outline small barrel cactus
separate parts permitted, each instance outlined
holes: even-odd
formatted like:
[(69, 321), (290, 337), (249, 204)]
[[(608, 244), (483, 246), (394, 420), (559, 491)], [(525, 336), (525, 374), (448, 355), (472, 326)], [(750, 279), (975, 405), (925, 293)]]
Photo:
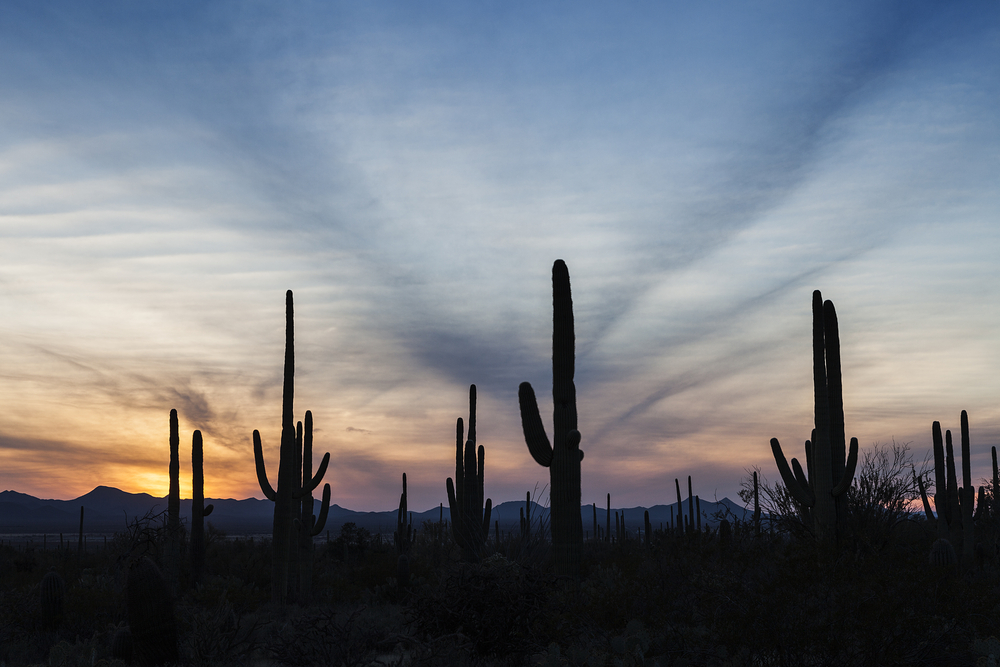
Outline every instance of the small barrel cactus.
[(61, 623), (64, 611), (65, 591), (65, 583), (63, 579), (53, 568), (45, 574), (40, 584), (39, 595), (40, 607), (44, 625), (49, 628), (55, 628)]
[(128, 573), (126, 584), (128, 621), (131, 632), (135, 657), (140, 664), (159, 665), (178, 661), (177, 629), (173, 602), (166, 579), (154, 562), (147, 557), (143, 557), (132, 565)]
[(957, 565), (957, 554), (952, 544), (947, 539), (937, 539), (932, 545), (929, 557), (929, 562), (932, 566), (939, 567), (952, 567)]
[(133, 643), (131, 631), (129, 626), (125, 625), (118, 628), (112, 637), (111, 654), (114, 659), (121, 660), (127, 663), (131, 661), (133, 653)]

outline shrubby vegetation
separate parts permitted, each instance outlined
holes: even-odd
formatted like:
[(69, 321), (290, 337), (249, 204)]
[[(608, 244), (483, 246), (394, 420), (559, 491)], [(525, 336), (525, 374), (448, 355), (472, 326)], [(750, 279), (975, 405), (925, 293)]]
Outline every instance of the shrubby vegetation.
[[(177, 415), (171, 415), (171, 501), (165, 514), (138, 518), (103, 549), (86, 552), (0, 548), (0, 664), (53, 666), (146, 664), (369, 667), (375, 665), (660, 667), (770, 665), (995, 665), (1000, 656), (1000, 530), (1000, 471), (974, 495), (967, 414), (962, 414), (960, 487), (952, 438), (934, 422), (934, 479), (926, 461), (917, 471), (907, 444), (877, 445), (859, 455), (857, 439), (845, 439), (836, 312), (814, 292), (814, 378), (817, 412), (805, 469), (771, 440), (781, 482), (771, 483), (756, 469), (744, 482), (740, 497), (758, 510), (751, 522), (720, 516), (717, 530), (691, 520), (686, 530), (646, 530), (642, 537), (607, 529), (603, 539), (584, 540), (580, 528), (581, 435), (576, 429), (572, 304), (567, 268), (558, 260), (554, 266), (553, 396), (558, 406), (552, 442), (544, 430), (531, 385), (522, 384), (519, 394), (526, 442), (533, 459), (550, 469), (552, 527), (526, 521), (514, 534), (489, 534), (490, 503), (483, 492), (484, 448), (475, 442), (475, 387), (470, 388), (469, 439), (463, 444), (462, 421), (457, 424), (455, 480), (448, 480), (452, 522), (408, 523), (405, 473), (395, 534), (387, 540), (347, 523), (331, 542), (313, 542), (325, 521), (331, 490), (326, 486), (319, 516), (313, 517), (311, 492), (319, 486), (329, 458), (312, 474), (310, 412), (303, 429), (292, 424), (292, 297), (286, 294), (286, 356), (278, 485), (272, 489), (264, 464), (260, 434), (253, 433), (260, 489), (275, 502), (274, 540), (229, 539), (211, 527), (188, 538), (176, 509)], [(211, 514), (205, 506), (196, 523)]]
[[(1000, 625), (1000, 561), (983, 550), (974, 566), (932, 566), (928, 559), (936, 534), (923, 516), (908, 512), (915, 499), (909, 447), (893, 443), (865, 451), (850, 496), (850, 530), (834, 553), (807, 537), (780, 484), (761, 483), (762, 529), (733, 520), (727, 537), (714, 530), (679, 535), (655, 530), (648, 546), (641, 539), (584, 542), (580, 579), (554, 576), (550, 544), (537, 536), (545, 532), (537, 525), (530, 535), (489, 536), (480, 562), (466, 563), (449, 530), (431, 521), (416, 530), (410, 554), (410, 584), (403, 589), (396, 580), (397, 553), (392, 543), (347, 523), (335, 539), (315, 546), (312, 601), (307, 605), (270, 603), (271, 546), (268, 540), (229, 539), (208, 526), (202, 582), (192, 588), (190, 566), (180, 568), (174, 609), (180, 665), (719, 665), (971, 665), (1000, 645), (993, 637)], [(137, 521), (103, 548), (86, 552), (0, 549), (0, 659), (8, 665), (123, 665), (112, 653), (115, 636), (128, 624), (125, 585), (129, 569), (141, 556), (156, 562), (166, 554), (167, 531), (162, 515)], [(41, 595), (43, 577), (53, 570), (65, 581), (64, 610), (55, 628), (48, 623)], [(997, 543), (996, 523), (985, 518), (977, 526), (977, 543)]]

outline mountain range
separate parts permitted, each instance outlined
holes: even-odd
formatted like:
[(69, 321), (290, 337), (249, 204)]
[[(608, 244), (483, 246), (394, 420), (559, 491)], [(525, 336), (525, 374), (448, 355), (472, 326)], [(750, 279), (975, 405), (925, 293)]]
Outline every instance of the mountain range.
[[(112, 533), (121, 531), (136, 518), (165, 511), (167, 507), (167, 497), (159, 498), (144, 493), (132, 494), (107, 486), (100, 486), (75, 500), (45, 500), (11, 490), (0, 492), (0, 534), (33, 533), (57, 533), (76, 534), (80, 525), (80, 507), (84, 508), (84, 533)], [(214, 511), (205, 521), (230, 535), (267, 534), (271, 533), (274, 507), (272, 501), (249, 498), (244, 500), (224, 499), (206, 499), (206, 504), (214, 504)], [(341, 525), (350, 522), (373, 533), (391, 534), (395, 527), (397, 511), (367, 512), (350, 510), (331, 503), (326, 526), (332, 537), (339, 536)], [(648, 510), (653, 529), (669, 525), (678, 505), (674, 504), (648, 507), (612, 508), (611, 530), (614, 530), (614, 512), (624, 513), (627, 528), (632, 535), (643, 525), (644, 511)], [(747, 520), (752, 513), (726, 497), (718, 502), (700, 501), (702, 524), (718, 525), (717, 513), (722, 512), (731, 519)], [(492, 517), (504, 532), (519, 528), (521, 510), (525, 508), (525, 501), (507, 501), (493, 507)], [(438, 521), (442, 508), (433, 508), (422, 512), (411, 512), (413, 528), (419, 529), (425, 521)], [(532, 502), (531, 513), (534, 526), (539, 520), (548, 525), (549, 508)], [(592, 504), (580, 507), (584, 530), (592, 533), (594, 512)], [(190, 521), (192, 500), (188, 499), (180, 502), (181, 522)], [(602, 529), (607, 527), (607, 508), (598, 506), (597, 519)], [(443, 519), (450, 520), (448, 508), (443, 509)], [(683, 511), (688, 514), (688, 500), (683, 499)], [(315, 500), (317, 516), (320, 501)]]

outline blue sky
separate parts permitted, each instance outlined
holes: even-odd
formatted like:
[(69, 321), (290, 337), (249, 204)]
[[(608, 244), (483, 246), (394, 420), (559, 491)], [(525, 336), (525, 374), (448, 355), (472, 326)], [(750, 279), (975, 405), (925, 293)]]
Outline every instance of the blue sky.
[(516, 397), (518, 382), (532, 381), (545, 412), (550, 411), (551, 264), (558, 257), (568, 262), (574, 292), (584, 501), (650, 505), (670, 501), (674, 478), (691, 474), (701, 497), (734, 497), (746, 467), (777, 477), (767, 441), (775, 436), (797, 456), (811, 426), (811, 290), (833, 300), (840, 316), (848, 433), (862, 443), (911, 442), (918, 461), (929, 448), (932, 420), (957, 430), (959, 411), (970, 411), (976, 478), (988, 475), (989, 445), (999, 445), (1000, 216), (1000, 7), (995, 3), (490, 3), (9, 3), (0, 7), (0, 412), (0, 486), (47, 497), (73, 498), (104, 482), (131, 491), (166, 492), (166, 415), (177, 407), (187, 443), (195, 427), (205, 432), (206, 490), (209, 496), (257, 497), (250, 433), (259, 428), (273, 469), (279, 433), (284, 290), (296, 293), (297, 412), (314, 411), (319, 452), (330, 451), (334, 503), (354, 509), (386, 510), (397, 503), (401, 472), (407, 472), (411, 508), (445, 503), (444, 479), (454, 474), (454, 422), (466, 414), (469, 383), (479, 386), (479, 436), (487, 451), (486, 492), (495, 502), (518, 498), (548, 480), (522, 443)]

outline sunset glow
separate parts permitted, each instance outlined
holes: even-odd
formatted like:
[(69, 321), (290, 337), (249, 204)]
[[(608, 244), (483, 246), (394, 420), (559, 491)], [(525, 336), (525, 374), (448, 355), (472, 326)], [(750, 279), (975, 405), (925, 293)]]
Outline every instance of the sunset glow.
[(394, 509), (406, 471), (411, 510), (447, 505), (444, 480), (455, 473), (455, 419), (468, 417), (468, 385), (479, 389), (478, 434), (486, 450), (485, 493), (499, 503), (547, 486), (549, 473), (532, 460), (522, 439), (517, 384), (530, 380), (551, 430), (551, 266), (560, 257), (570, 268), (576, 320), (576, 382), (583, 451), (583, 500), (625, 507), (673, 502), (673, 480), (691, 475), (702, 498), (736, 498), (741, 478), (752, 465), (778, 479), (768, 442), (774, 436), (797, 458), (812, 425), (811, 294), (816, 288), (835, 303), (840, 320), (847, 433), (862, 443), (909, 442), (918, 463), (930, 449), (931, 421), (957, 432), (960, 410), (970, 413), (975, 480), (990, 476), (990, 449), (1000, 437), (1000, 5), (912, 3), (633, 4), (377, 3), (55, 3), (4, 3), (0, 20), (0, 487), (47, 498), (73, 499), (102, 484), (161, 497), (167, 493), (168, 413), (177, 408), (181, 433), (181, 497), (191, 497), (191, 432), (204, 433), (206, 497), (263, 497), (255, 477), (251, 432), (261, 430), (268, 470), (276, 470), (279, 439), (285, 289), (295, 292), (296, 416), (315, 416), (317, 461), (329, 450), (332, 502), (356, 510)]

